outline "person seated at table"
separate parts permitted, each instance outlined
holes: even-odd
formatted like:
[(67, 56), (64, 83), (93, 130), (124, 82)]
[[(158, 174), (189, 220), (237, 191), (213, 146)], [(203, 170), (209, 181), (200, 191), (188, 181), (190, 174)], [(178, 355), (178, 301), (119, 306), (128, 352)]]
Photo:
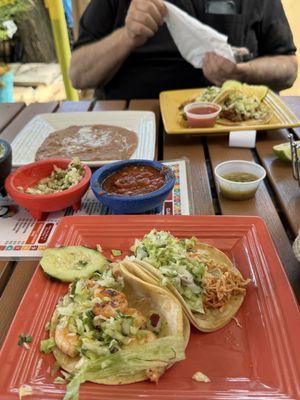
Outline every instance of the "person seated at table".
[(280, 0), (172, 0), (171, 2), (202, 22), (207, 24), (228, 36), (228, 42), (234, 47), (246, 47), (254, 58), (244, 62), (234, 63), (215, 53), (206, 53), (202, 70), (196, 69), (181, 57), (164, 22), (166, 8), (163, 0), (92, 0), (81, 18), (79, 37), (74, 49), (71, 62), (70, 75), (74, 87), (78, 89), (95, 88), (96, 97), (110, 99), (155, 98), (164, 90), (206, 86), (210, 84), (221, 85), (225, 80), (232, 79), (254, 84), (265, 84), (277, 91), (291, 87), (297, 76), (297, 63), (292, 34)]

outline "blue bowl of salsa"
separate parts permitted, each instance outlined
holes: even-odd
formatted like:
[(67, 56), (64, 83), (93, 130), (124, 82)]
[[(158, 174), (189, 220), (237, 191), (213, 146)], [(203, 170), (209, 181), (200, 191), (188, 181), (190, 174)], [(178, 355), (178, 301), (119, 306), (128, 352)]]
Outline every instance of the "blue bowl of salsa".
[(137, 159), (135, 160), (129, 160), (121, 161), (109, 164), (98, 169), (93, 173), (90, 184), (93, 192), (99, 202), (106, 206), (115, 214), (141, 214), (151, 212), (159, 212), (162, 208), (163, 203), (172, 190), (175, 183), (175, 177), (173, 171), (168, 167), (159, 162), (146, 160)]

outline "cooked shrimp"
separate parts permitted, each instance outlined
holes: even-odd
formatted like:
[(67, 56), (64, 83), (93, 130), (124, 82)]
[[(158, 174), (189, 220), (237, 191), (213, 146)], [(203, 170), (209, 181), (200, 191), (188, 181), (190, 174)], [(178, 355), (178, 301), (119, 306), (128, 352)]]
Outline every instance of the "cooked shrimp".
[(58, 325), (56, 328), (55, 333), (55, 342), (57, 347), (64, 353), (71, 357), (75, 357), (78, 353), (78, 348), (80, 344), (80, 340), (79, 336), (75, 333), (69, 331), (67, 326), (63, 327)]
[(138, 328), (142, 328), (142, 329), (146, 328), (147, 323), (147, 319), (146, 318), (141, 312), (134, 308), (127, 308), (122, 312), (126, 315), (129, 315), (133, 317), (134, 321), (133, 322), (135, 327)]
[(101, 315), (107, 318), (114, 317), (117, 315), (117, 311), (123, 312), (128, 306), (128, 303), (126, 297), (123, 293), (113, 289), (96, 288), (94, 292), (94, 296), (99, 300), (94, 306), (92, 310), (95, 315)]
[(92, 288), (94, 289), (94, 293), (96, 290), (104, 290), (105, 288), (99, 285), (95, 280), (90, 279), (86, 281), (86, 284), (87, 288), (91, 289)]

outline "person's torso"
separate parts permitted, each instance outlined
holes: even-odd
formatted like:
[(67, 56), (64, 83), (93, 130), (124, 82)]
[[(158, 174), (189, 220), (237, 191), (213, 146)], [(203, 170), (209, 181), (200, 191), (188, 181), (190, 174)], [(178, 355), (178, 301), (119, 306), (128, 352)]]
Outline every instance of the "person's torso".
[[(158, 97), (159, 92), (165, 90), (198, 87), (209, 84), (200, 70), (193, 67), (181, 57), (165, 23), (151, 39), (131, 54), (114, 77), (105, 87), (106, 98), (149, 98)], [(256, 6), (259, 0), (228, 0), (229, 3), (234, 3), (234, 8), (232, 12), (226, 10), (226, 13), (222, 13), (222, 9), (218, 4), (209, 6), (209, 2), (214, 0), (170, 0), (171, 3), (179, 7), (195, 18), (228, 36), (228, 41), (232, 46), (241, 47), (247, 47), (252, 54), (257, 55), (257, 43), (254, 30), (252, 33), (253, 24), (260, 16)], [(115, 18), (113, 26), (113, 30), (123, 27), (131, 0), (111, 0)], [(216, 4), (221, 0), (215, 0)]]

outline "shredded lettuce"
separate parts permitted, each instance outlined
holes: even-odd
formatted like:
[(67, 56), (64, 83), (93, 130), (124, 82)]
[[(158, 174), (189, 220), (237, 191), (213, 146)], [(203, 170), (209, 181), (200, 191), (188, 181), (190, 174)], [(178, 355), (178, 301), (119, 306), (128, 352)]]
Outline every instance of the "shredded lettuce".
[(86, 367), (80, 370), (74, 377), (67, 386), (67, 390), (63, 400), (78, 400), (79, 394), (80, 384), (86, 381)]
[(64, 400), (74, 400), (78, 399), (80, 384), (88, 380), (93, 380), (108, 379), (111, 377), (123, 379), (122, 377), (128, 376), (128, 370), (133, 375), (150, 369), (167, 367), (171, 363), (185, 359), (184, 350), (185, 347), (183, 338), (179, 336), (168, 336), (145, 344), (128, 348), (115, 353), (92, 360), (85, 360), (78, 371), (67, 386), (67, 391)]
[(54, 338), (50, 338), (48, 339), (42, 340), (40, 344), (40, 351), (47, 354), (48, 353), (52, 352), (52, 351), (55, 346), (55, 342)]
[(94, 279), (97, 279), (97, 282), (100, 286), (113, 288), (120, 289), (124, 287), (124, 283), (122, 275), (117, 273), (118, 268), (115, 264), (111, 264), (106, 270), (101, 273), (95, 273), (94, 275)]
[(198, 239), (194, 238), (180, 240), (169, 233), (169, 232), (153, 230), (145, 236), (142, 240), (136, 240), (132, 248), (137, 259), (146, 261), (158, 268), (163, 276), (161, 283), (164, 286), (171, 282), (174, 285), (192, 310), (204, 314), (202, 294), (203, 290), (202, 285), (202, 280), (205, 270), (205, 265), (197, 256), (191, 257), (188, 253), (193, 251), (193, 247)]
[(114, 257), (117, 257), (122, 255), (122, 251), (118, 249), (112, 249), (111, 252)]
[(63, 378), (59, 376), (58, 377), (54, 379), (53, 383), (56, 384), (66, 384), (66, 380)]
[[(112, 354), (121, 350), (125, 346), (139, 339), (138, 335), (142, 329), (142, 322), (137, 322), (137, 317), (118, 311), (115, 315), (108, 318), (102, 315), (95, 316), (92, 310), (94, 306), (100, 299), (94, 296), (94, 286), (91, 284), (92, 280), (78, 280), (72, 283), (68, 292), (60, 301), (56, 308), (58, 316), (58, 325), (62, 328), (66, 327), (69, 332), (77, 335), (79, 342), (76, 350), (82, 356), (91, 360), (103, 355)], [(55, 344), (53, 339), (49, 339), (41, 342), (41, 352), (51, 352)], [(98, 274), (94, 278), (94, 283), (95, 287), (99, 287), (99, 283)]]
[(26, 396), (31, 396), (33, 394), (33, 390), (31, 386), (29, 385), (24, 384), (19, 387), (19, 400), (23, 400), (21, 399)]

